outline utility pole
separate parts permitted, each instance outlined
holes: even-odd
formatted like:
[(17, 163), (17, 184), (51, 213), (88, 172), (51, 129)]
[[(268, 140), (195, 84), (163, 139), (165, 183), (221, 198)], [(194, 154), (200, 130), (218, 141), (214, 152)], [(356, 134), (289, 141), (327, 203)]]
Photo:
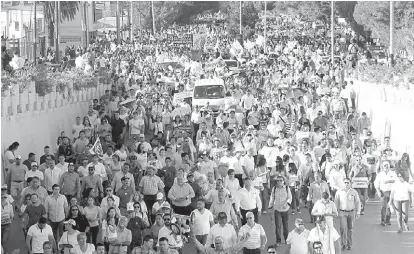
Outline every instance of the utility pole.
[(55, 1), (55, 16), (56, 14), (55, 23), (55, 44), (55, 51), (56, 51), (55, 55), (55, 59), (57, 64), (60, 63), (60, 58), (59, 41), (59, 31), (60, 13), (60, 3), (59, 1)]
[(86, 47), (90, 46), (89, 45), (89, 39), (88, 22), (88, 14), (87, 16), (88, 10), (88, 3), (86, 2), (84, 2), (84, 13), (85, 29), (85, 35)]
[(116, 23), (117, 39), (117, 44), (120, 44), (120, 27), (119, 12), (119, 1), (117, 1), (116, 10)]
[(130, 26), (129, 37), (131, 42), (132, 42), (133, 30), (133, 1), (131, 0), (130, 16), (130, 18), (129, 22)]
[(266, 49), (267, 35), (267, 27), (266, 29), (267, 23), (267, 18), (266, 20), (267, 12), (267, 1), (265, 1), (264, 4), (264, 53), (266, 53)]
[(242, 35), (242, 1), (240, 1), (239, 8), (239, 23), (240, 35)]
[(395, 20), (394, 15), (394, 2), (391, 0), (390, 1), (390, 42), (389, 55), (391, 59), (391, 65), (393, 65), (394, 59), (394, 24)]
[(33, 53), (34, 65), (38, 64), (37, 63), (36, 59), (37, 45), (37, 13), (36, 15), (37, 9), (37, 4), (35, 0), (34, 2), (34, 29), (33, 48)]
[(334, 40), (335, 22), (335, 18), (334, 13), (335, 15), (334, 8), (334, 1), (332, 0), (331, 3), (331, 64), (334, 64)]
[(151, 2), (152, 18), (153, 32), (154, 38), (155, 36), (156, 29), (155, 26), (155, 17), (154, 8), (154, 4), (152, 0)]

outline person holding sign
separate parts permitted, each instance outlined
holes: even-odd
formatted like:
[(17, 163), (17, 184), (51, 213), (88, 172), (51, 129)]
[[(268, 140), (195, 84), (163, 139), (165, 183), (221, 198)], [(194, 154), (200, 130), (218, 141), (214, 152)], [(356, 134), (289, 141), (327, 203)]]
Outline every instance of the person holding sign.
[(362, 204), (361, 215), (363, 215), (368, 192), (368, 185), (370, 181), (371, 175), (369, 172), (369, 168), (364, 164), (362, 162), (362, 157), (358, 155), (355, 159), (355, 164), (351, 169), (350, 177), (351, 177), (353, 183), (352, 186), (358, 193)]

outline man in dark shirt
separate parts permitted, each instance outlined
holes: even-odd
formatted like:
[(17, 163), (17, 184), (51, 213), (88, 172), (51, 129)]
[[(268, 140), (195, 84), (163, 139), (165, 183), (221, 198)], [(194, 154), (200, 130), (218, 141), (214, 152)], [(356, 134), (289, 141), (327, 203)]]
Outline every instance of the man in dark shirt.
[(56, 161), (54, 155), (53, 156), (50, 152), (50, 148), (49, 146), (45, 146), (44, 148), (44, 152), (45, 154), (40, 157), (40, 164), (42, 164), (46, 162), (46, 160), (47, 156), (51, 156), (52, 160)]
[(118, 144), (122, 144), (123, 142), (123, 137), (126, 128), (124, 120), (121, 119), (119, 111), (115, 112), (114, 118), (111, 122), (112, 130), (112, 141)]
[(24, 166), (25, 164), (28, 169), (32, 168), (31, 167), (32, 162), (36, 162), (35, 158), (35, 154), (31, 152), (30, 154), (29, 152), (28, 159), (23, 162)]
[(142, 246), (142, 233), (145, 228), (150, 225), (145, 222), (139, 216), (141, 207), (139, 203), (134, 203), (134, 212), (133, 210), (134, 215), (129, 221), (127, 227), (131, 232), (132, 236), (132, 241), (130, 247), (132, 249), (138, 246)]
[(119, 205), (120, 212), (122, 216), (128, 216), (127, 208), (127, 204), (129, 203), (131, 199), (134, 194), (134, 191), (131, 186), (128, 185), (129, 179), (128, 177), (123, 177), (121, 178), (122, 186), (116, 193), (116, 195), (120, 198)]
[(31, 194), (31, 204), (29, 204), (26, 208), (24, 212), (23, 218), (23, 222), (25, 225), (25, 232), (33, 225), (37, 223), (41, 217), (45, 217), (46, 219), (46, 211), (44, 206), (42, 205), (38, 196), (36, 193), (32, 193), (34, 194)]
[(196, 208), (197, 210), (197, 202), (202, 195), (202, 190), (199, 184), (195, 182), (194, 176), (193, 173), (189, 173), (187, 176), (187, 180), (191, 187), (192, 187), (195, 194), (195, 197), (192, 198), (191, 201), (190, 207), (195, 210)]
[[(166, 166), (160, 170), (157, 174), (158, 176), (163, 177), (164, 187), (164, 191), (166, 194), (167, 197), (168, 195), (169, 191), (173, 185), (174, 184), (174, 180), (177, 174), (177, 169), (172, 165), (172, 161), (170, 157), (166, 157), (165, 160)], [(167, 201), (170, 202), (168, 198), (167, 199)]]

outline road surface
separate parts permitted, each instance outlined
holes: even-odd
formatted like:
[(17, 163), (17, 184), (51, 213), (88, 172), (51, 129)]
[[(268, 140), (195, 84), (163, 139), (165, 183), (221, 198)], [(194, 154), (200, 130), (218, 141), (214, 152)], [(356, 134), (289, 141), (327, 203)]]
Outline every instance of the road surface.
[[(412, 221), (414, 217), (414, 209), (410, 209), (410, 215), (411, 221), (409, 221), (410, 232), (404, 232), (400, 234), (395, 233), (398, 229), (395, 215), (393, 215), (391, 221), (392, 225), (384, 227), (380, 225), (380, 205), (379, 201), (368, 201), (365, 210), (365, 214), (356, 221), (354, 231), (354, 242), (353, 249), (344, 251), (344, 253), (353, 254), (399, 254), (414, 253), (414, 222)], [(10, 246), (9, 250), (20, 249), (20, 254), (24, 254), (28, 253), (23, 234), (19, 227), (20, 223), (20, 219), (16, 218), (13, 223), (9, 242)], [(260, 217), (259, 222), (265, 229), (268, 239), (268, 245), (276, 243), (275, 234), (269, 214), (265, 214)], [(289, 215), (289, 229), (293, 229), (294, 225), (294, 219), (300, 217), (304, 219), (306, 228), (310, 230), (312, 226), (309, 222), (310, 218), (307, 209), (301, 208), (301, 214)], [(196, 253), (194, 245), (191, 243), (185, 246), (183, 254), (191, 254)], [(282, 244), (278, 249), (278, 253), (286, 254), (286, 244)], [(335, 227), (339, 233), (339, 221), (335, 220)], [(266, 254), (266, 251), (261, 252)]]

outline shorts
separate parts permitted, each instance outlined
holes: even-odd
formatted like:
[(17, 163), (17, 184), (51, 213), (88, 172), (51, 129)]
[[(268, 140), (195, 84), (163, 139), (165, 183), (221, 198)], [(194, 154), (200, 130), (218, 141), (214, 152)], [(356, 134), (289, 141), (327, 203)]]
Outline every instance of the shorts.
[(24, 181), (20, 182), (18, 182), (12, 181), (11, 184), (10, 189), (10, 193), (12, 197), (19, 197), (21, 194), (24, 187)]

